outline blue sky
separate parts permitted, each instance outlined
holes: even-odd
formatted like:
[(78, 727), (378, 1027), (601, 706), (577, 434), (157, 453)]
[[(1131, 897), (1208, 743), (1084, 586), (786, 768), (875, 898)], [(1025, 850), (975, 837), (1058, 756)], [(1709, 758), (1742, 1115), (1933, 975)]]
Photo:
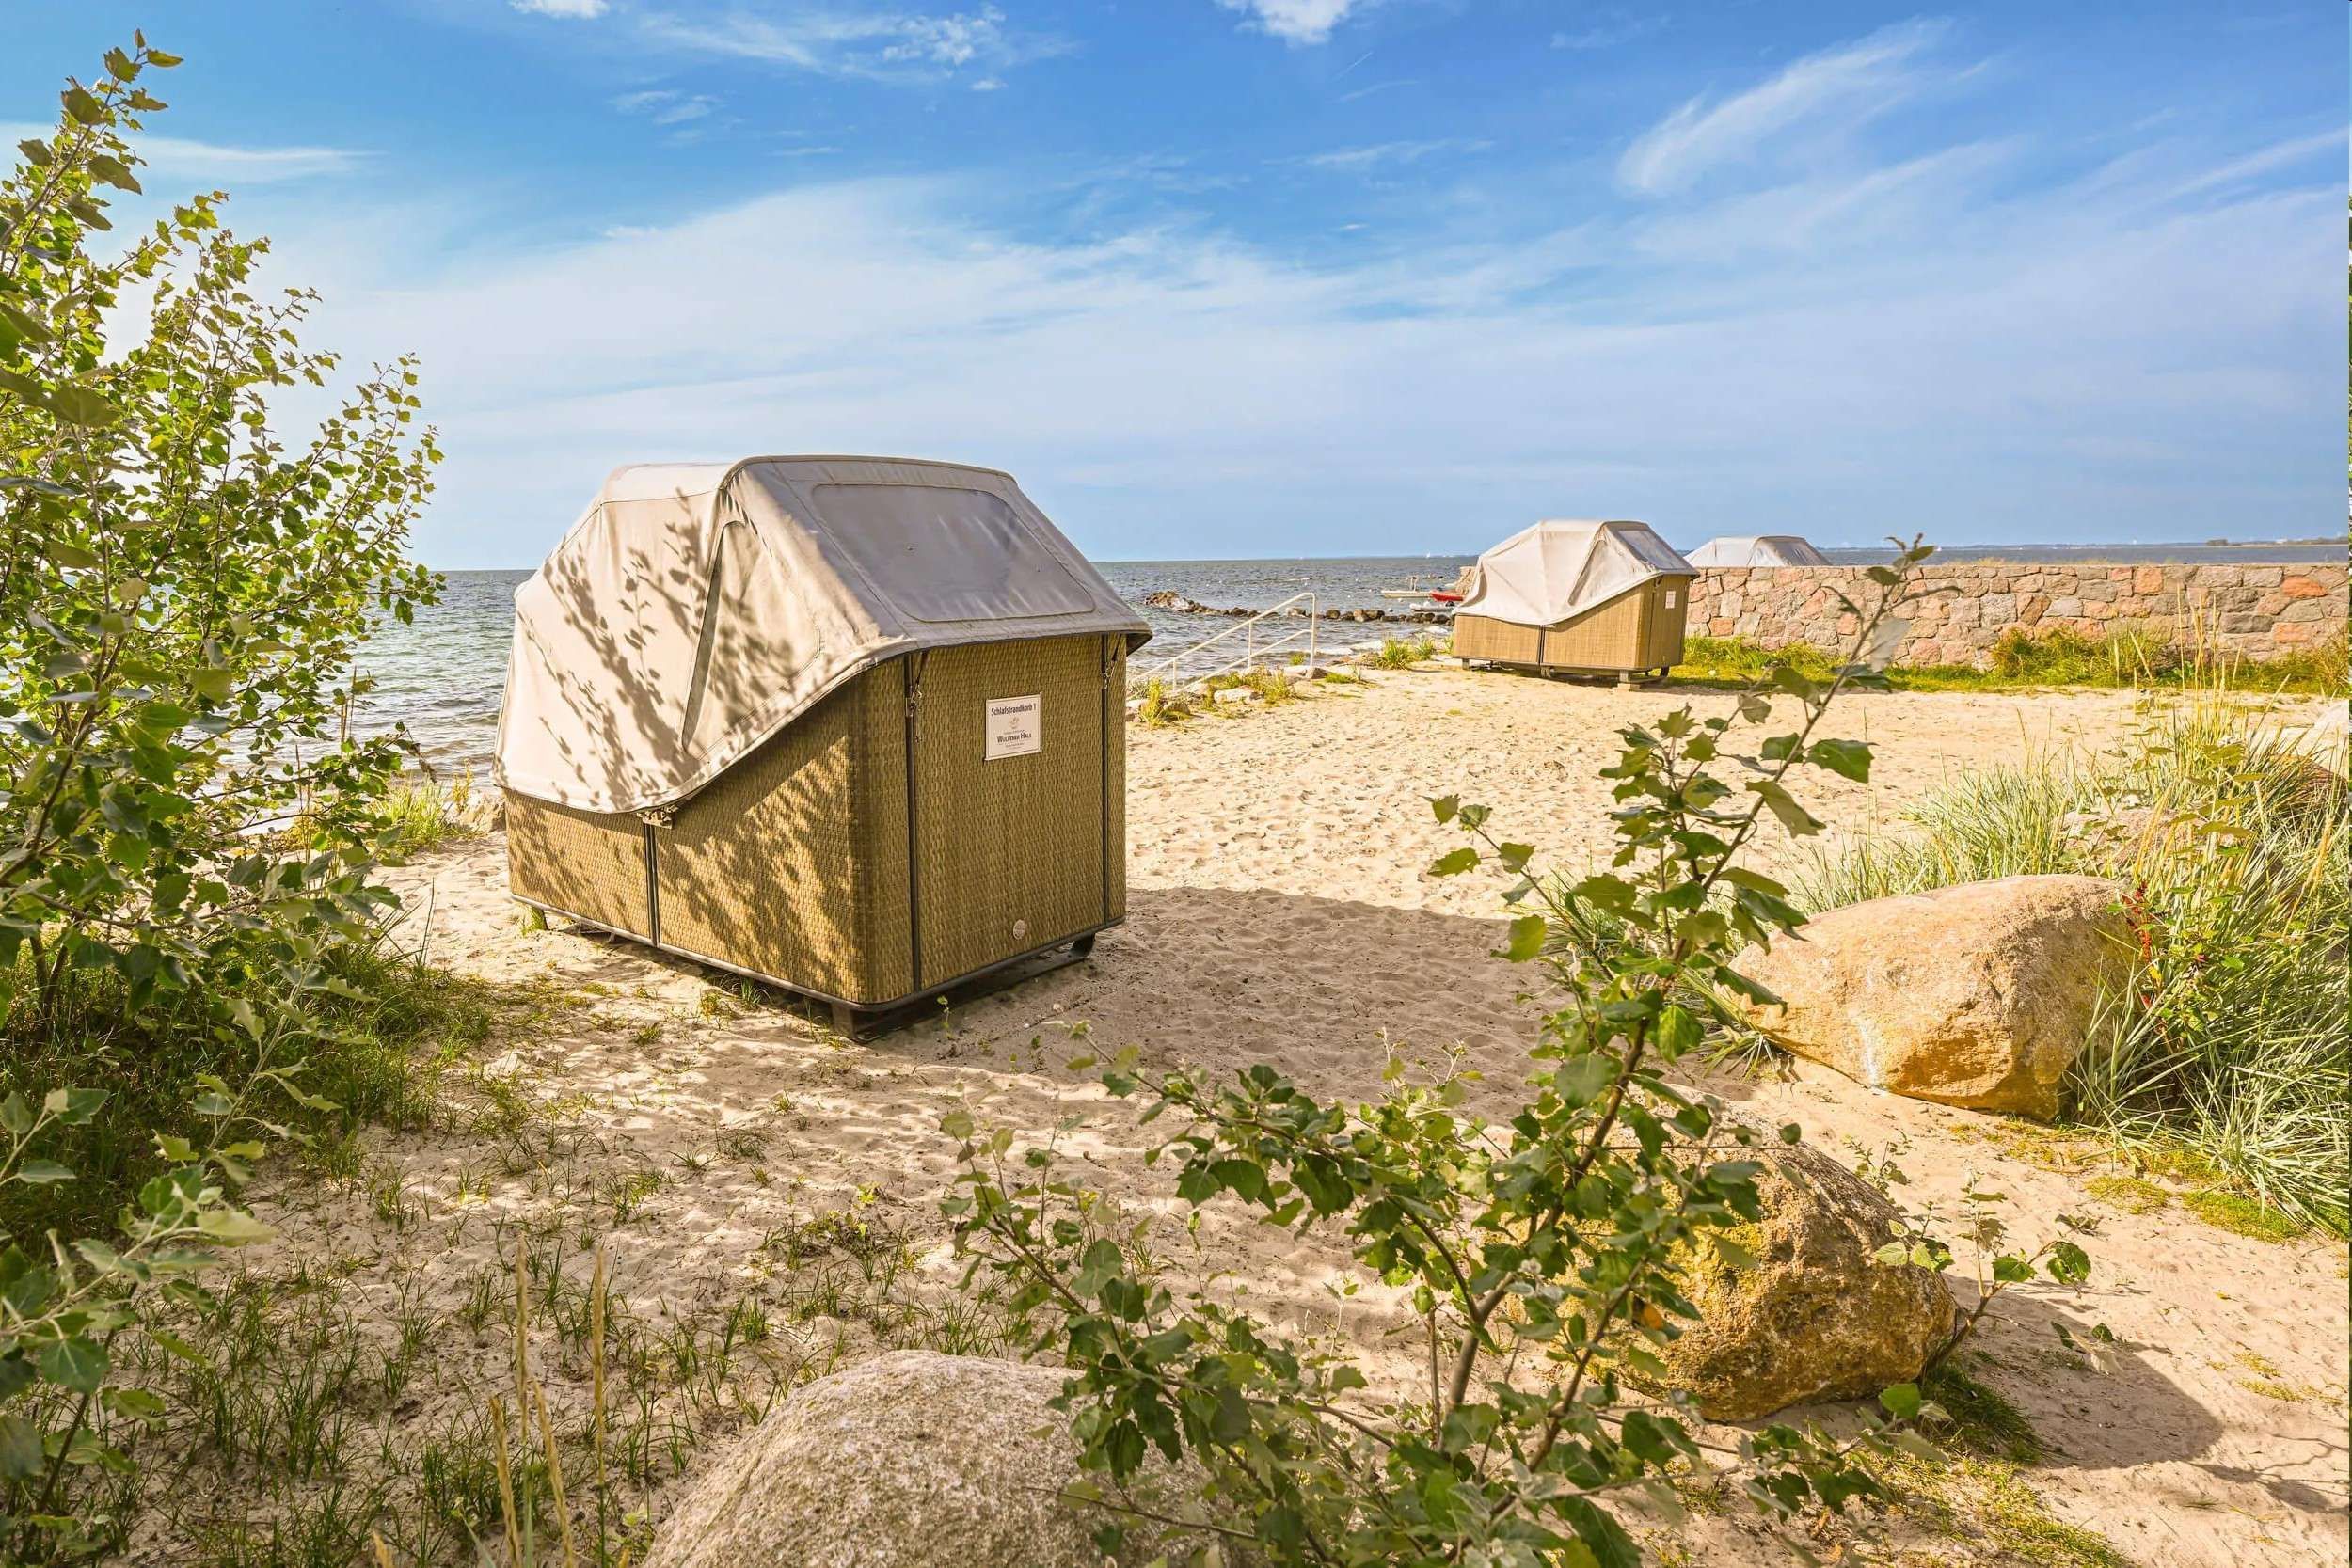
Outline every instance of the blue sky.
[(419, 552), (443, 567), (532, 563), (616, 462), (767, 451), (888, 451), (1008, 467), (1086, 549), (1111, 559), (1474, 550), (1539, 515), (1642, 516), (1685, 546), (1719, 532), (1797, 531), (1832, 545), (1921, 530), (1950, 544), (2314, 536), (2342, 526), (2346, 8), (2336, 0), (2267, 6), (2012, 5), (1934, 13), (1820, 3), (1657, 8), (1500, 0), (395, 0), (130, 7), (83, 0), (14, 11), (0, 65), (0, 120), (45, 120), (56, 84), (137, 26), (186, 59), (151, 130), (150, 191), (225, 185), (234, 227), (274, 236), (278, 277), (324, 292), (314, 337), (358, 360), (415, 349), (450, 458)]

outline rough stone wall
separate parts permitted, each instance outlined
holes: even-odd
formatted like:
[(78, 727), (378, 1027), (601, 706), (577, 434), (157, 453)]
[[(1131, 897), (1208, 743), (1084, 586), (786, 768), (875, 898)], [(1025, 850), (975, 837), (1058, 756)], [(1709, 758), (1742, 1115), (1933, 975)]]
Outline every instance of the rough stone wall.
[[(1920, 574), (1923, 585), (1939, 591), (1910, 608), (1911, 626), (1894, 656), (1901, 665), (1986, 664), (1994, 643), (2012, 626), (2039, 635), (2061, 627), (2093, 637), (2124, 630), (2166, 632), (2181, 642), (2260, 660), (2343, 636), (2347, 619), (2347, 568), (2342, 565), (2063, 563), (1974, 562), (1925, 566)], [(1688, 626), (1692, 635), (1738, 636), (1771, 649), (1800, 642), (1835, 650), (1854, 631), (1853, 618), (1839, 610), (1832, 589), (1866, 605), (1878, 591), (1860, 567), (1703, 569), (1692, 591)]]

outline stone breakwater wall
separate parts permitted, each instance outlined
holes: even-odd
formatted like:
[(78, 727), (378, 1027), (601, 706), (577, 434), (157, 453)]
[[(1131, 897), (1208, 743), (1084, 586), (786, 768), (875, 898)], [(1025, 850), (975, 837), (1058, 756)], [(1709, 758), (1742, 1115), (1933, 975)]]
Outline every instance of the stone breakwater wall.
[[(1936, 591), (1906, 610), (1912, 624), (1893, 657), (1898, 664), (1987, 664), (1993, 645), (2012, 626), (2041, 636), (2061, 628), (2094, 638), (2125, 630), (2170, 636), (2178, 641), (2260, 660), (2311, 647), (2344, 634), (2347, 615), (2347, 568), (2332, 564), (2135, 564), (1975, 562), (1927, 565), (1919, 571), (1921, 586)], [(1737, 636), (1770, 649), (1803, 643), (1834, 651), (1854, 633), (1853, 618), (1840, 610), (1832, 590), (1866, 605), (1878, 591), (1861, 567), (1703, 569), (1691, 593), (1688, 626), (1691, 635)]]

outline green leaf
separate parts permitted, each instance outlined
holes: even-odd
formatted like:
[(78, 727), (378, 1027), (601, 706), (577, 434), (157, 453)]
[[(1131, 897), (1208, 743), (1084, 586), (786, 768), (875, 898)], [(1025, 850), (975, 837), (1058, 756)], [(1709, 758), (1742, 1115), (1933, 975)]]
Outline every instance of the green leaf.
[(100, 101), (82, 87), (75, 85), (65, 89), (60, 95), (61, 103), (67, 116), (76, 123), (87, 127), (100, 123), (105, 117), (105, 110)]
[(93, 1394), (103, 1383), (110, 1368), (106, 1354), (100, 1347), (78, 1336), (51, 1342), (43, 1348), (39, 1357), (39, 1365), (42, 1374), (48, 1380), (84, 1394)]
[(2026, 1282), (2033, 1277), (2033, 1271), (2025, 1259), (2012, 1255), (2004, 1255), (1994, 1258), (1992, 1276), (2001, 1284), (2013, 1284)]
[(0, 323), (24, 340), (38, 343), (49, 341), (53, 335), (47, 326), (36, 317), (4, 300), (0, 300)]
[(220, 1244), (238, 1245), (261, 1243), (273, 1239), (277, 1233), (273, 1227), (242, 1211), (233, 1209), (207, 1210), (199, 1219), (199, 1227), (203, 1235)]
[(1656, 1027), (1658, 1043), (1662, 1053), (1670, 1059), (1679, 1056), (1699, 1044), (1704, 1037), (1704, 1030), (1697, 1018), (1686, 1008), (1677, 1005), (1669, 1005), (1661, 1010)]
[(20, 1480), (36, 1475), (43, 1466), (45, 1455), (39, 1430), (21, 1415), (0, 1415), (0, 1477)]
[(1454, 876), (1471, 869), (1480, 863), (1480, 856), (1474, 848), (1465, 846), (1456, 848), (1440, 857), (1430, 865), (1426, 874), (1437, 877)]
[(1807, 752), (1807, 758), (1814, 765), (1857, 782), (1867, 782), (1871, 764), (1871, 749), (1867, 743), (1836, 739), (1823, 739), (1813, 742)]
[(65, 383), (46, 388), (41, 400), (52, 412), (66, 422), (88, 428), (102, 428), (118, 422), (121, 412), (102, 394), (91, 388), (72, 383)]
[(35, 1123), (35, 1116), (29, 1104), (21, 1093), (11, 1092), (4, 1099), (0, 1099), (0, 1127), (20, 1139), (30, 1132)]
[(43, 1112), (56, 1117), (61, 1125), (73, 1126), (86, 1124), (108, 1098), (108, 1091), (78, 1088), (52, 1089), (44, 1098)]
[(1911, 1420), (1918, 1415), (1922, 1404), (1922, 1396), (1918, 1387), (1910, 1382), (1888, 1387), (1879, 1397), (1880, 1403), (1898, 1420)]
[(199, 667), (189, 672), (189, 682), (192, 689), (199, 696), (209, 701), (217, 702), (229, 699), (233, 688), (233, 679), (230, 672), (224, 668), (215, 667)]
[(54, 1161), (42, 1159), (31, 1159), (24, 1162), (15, 1173), (16, 1180), (30, 1184), (53, 1184), (74, 1180), (74, 1173), (68, 1167)]
[(1793, 836), (1807, 836), (1820, 832), (1823, 825), (1800, 805), (1781, 784), (1772, 780), (1757, 780), (1749, 782), (1748, 789), (1760, 797), (1772, 814)]
[(1536, 913), (1515, 918), (1509, 925), (1509, 934), (1504, 945), (1493, 954), (1514, 963), (1531, 961), (1541, 954), (1548, 931), (1548, 924), (1544, 916)]
[(1431, 798), (1429, 802), (1439, 824), (1453, 821), (1459, 812), (1460, 802), (1457, 795), (1448, 795), (1442, 797)]
[(2087, 1253), (2077, 1244), (2068, 1242), (2059, 1242), (2053, 1246), (2051, 1256), (2044, 1266), (2054, 1279), (2072, 1286), (2079, 1286), (2087, 1280), (2090, 1272), (2090, 1260)]
[(126, 165), (117, 158), (103, 154), (93, 154), (87, 161), (87, 166), (95, 178), (107, 184), (133, 194), (141, 194), (142, 188)]

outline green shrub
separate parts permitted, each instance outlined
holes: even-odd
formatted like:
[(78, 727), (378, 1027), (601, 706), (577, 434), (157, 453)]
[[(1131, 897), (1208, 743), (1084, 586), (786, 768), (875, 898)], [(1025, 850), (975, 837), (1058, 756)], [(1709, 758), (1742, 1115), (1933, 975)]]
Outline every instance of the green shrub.
[[(1298, 1234), (1342, 1229), (1359, 1268), (1341, 1290), (1391, 1288), (1419, 1320), (1411, 1343), (1427, 1345), (1426, 1386), (1380, 1399), (1343, 1351), (1268, 1322), (1221, 1280), (1184, 1277), (1152, 1253), (1149, 1235), (1065, 1175), (1053, 1143), (1027, 1146), (958, 1110), (941, 1123), (961, 1145), (958, 1191), (945, 1204), (976, 1272), (994, 1274), (1028, 1350), (1071, 1369), (1062, 1399), (1108, 1522), (1096, 1539), (1107, 1553), (1136, 1526), (1170, 1561), (1168, 1534), (1206, 1546), (1238, 1536), (1272, 1564), (1635, 1563), (1640, 1554), (1609, 1502), (1621, 1492), (1658, 1486), (1702, 1452), (1687, 1395), (1652, 1407), (1624, 1399), (1626, 1378), (1672, 1383), (1655, 1351), (1696, 1317), (1679, 1272), (1697, 1247), (1740, 1267), (1740, 1232), (1761, 1215), (1754, 1148), (1768, 1138), (1675, 1086), (1664, 1069), (1703, 1041), (1703, 1021), (1679, 999), (1691, 984), (1760, 994), (1731, 967), (1734, 955), (1802, 922), (1778, 884), (1739, 862), (1767, 817), (1802, 835), (1820, 829), (1788, 787), (1803, 767), (1867, 780), (1869, 748), (1818, 734), (1833, 696), (1866, 673), (1850, 664), (1823, 684), (1783, 670), (1720, 718), (1673, 712), (1652, 726), (1629, 726), (1615, 765), (1617, 867), (1567, 884), (1534, 870), (1533, 847), (1494, 834), (1487, 808), (1444, 797), (1432, 808), (1468, 839), (1428, 868), (1437, 877), (1499, 866), (1517, 910), (1498, 956), (1538, 967), (1558, 1004), (1541, 1022), (1526, 1100), (1503, 1124), (1468, 1115), (1459, 1054), (1431, 1082), (1391, 1059), (1386, 1098), (1353, 1107), (1319, 1102), (1263, 1063), (1220, 1085), (1189, 1069), (1141, 1080), (1130, 1047), (1101, 1076), (1113, 1096), (1143, 1095), (1173, 1129), (1152, 1152), (1193, 1209), (1223, 1200)], [(1885, 1494), (1878, 1467), (1947, 1414), (1906, 1383), (1854, 1417), (1848, 1438), (1775, 1423), (1724, 1443), (1755, 1502), (1783, 1518)], [(2079, 1285), (2089, 1261), (2071, 1242), (1999, 1257), (1995, 1195), (1969, 1189), (1961, 1228), (1978, 1245), (1975, 1324), (2000, 1291), (2036, 1273)], [(1129, 1490), (1151, 1449), (1192, 1461), (1197, 1497), (1160, 1505)], [(1953, 1254), (1931, 1231), (1897, 1226), (1881, 1262), (1944, 1269)], [(1865, 639), (1901, 600), (1915, 549), (1879, 575), (1886, 596), (1862, 622)], [(1797, 710), (1790, 733), (1757, 736), (1776, 700)], [(1588, 909), (1605, 916), (1613, 942), (1587, 944)], [(1739, 763), (1740, 789), (1709, 770), (1719, 756)]]
[[(272, 432), (271, 401), (281, 388), (327, 385), (337, 361), (297, 341), (312, 295), (256, 289), (263, 245), (222, 230), (218, 194), (181, 201), (117, 257), (94, 254), (111, 190), (140, 191), (133, 136), (160, 103), (139, 79), (179, 62), (139, 40), (92, 86), (68, 83), (56, 133), (26, 140), (0, 192), (0, 1037), (8, 1088), (0, 1117), (11, 1142), (0, 1200), (10, 1248), (0, 1267), (0, 1561), (78, 1559), (118, 1544), (136, 1474), (117, 1436), (162, 1415), (151, 1389), (119, 1375), (123, 1357), (151, 1341), (150, 1304), (190, 1300), (211, 1246), (260, 1234), (230, 1196), (265, 1148), (342, 1113), (320, 1083), (372, 1102), (403, 1090), (335, 1033), (358, 1006), (391, 895), (371, 875), (416, 811), (390, 801), (405, 750), (402, 736), (352, 739), (353, 653), (383, 614), (406, 619), (438, 586), (403, 553), (438, 457), (405, 360), (373, 371), (331, 404), (313, 436), (290, 446)], [(107, 1094), (57, 1089), (103, 1067)], [(34, 1139), (58, 1144), (66, 1164), (27, 1155)]]

